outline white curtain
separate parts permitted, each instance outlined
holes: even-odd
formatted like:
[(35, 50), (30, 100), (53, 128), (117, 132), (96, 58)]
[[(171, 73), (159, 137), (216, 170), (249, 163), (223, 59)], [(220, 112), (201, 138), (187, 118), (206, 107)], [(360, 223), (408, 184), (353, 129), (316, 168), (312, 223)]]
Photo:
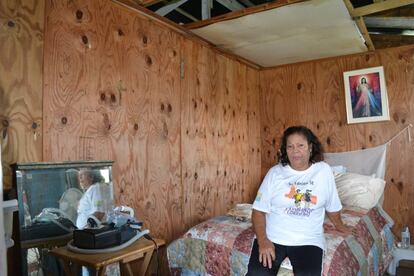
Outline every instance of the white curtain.
[(4, 224), (3, 211), (3, 175), (2, 171), (1, 152), (1, 146), (0, 148), (0, 276), (6, 276), (7, 274), (7, 254), (5, 242)]
[(351, 151), (347, 152), (331, 153), (324, 153), (325, 160), (329, 165), (333, 166), (337, 166), (341, 165), (347, 168), (347, 172), (356, 173), (364, 175), (374, 175), (378, 178), (384, 179), (385, 175), (386, 164), (386, 155), (387, 147), (388, 143), (379, 146), (362, 150)]

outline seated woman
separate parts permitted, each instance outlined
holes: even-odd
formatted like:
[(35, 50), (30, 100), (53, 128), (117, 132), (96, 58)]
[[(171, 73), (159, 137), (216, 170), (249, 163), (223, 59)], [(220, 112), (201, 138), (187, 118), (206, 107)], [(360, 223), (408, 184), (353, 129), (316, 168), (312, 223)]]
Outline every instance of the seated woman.
[(323, 232), (323, 225), (325, 212), (338, 230), (346, 234), (352, 233), (350, 229), (341, 222), (340, 211), (342, 207), (336, 188), (333, 174), (330, 167), (323, 160), (323, 151), (322, 146), (317, 137), (308, 128), (301, 126), (288, 127), (284, 132), (279, 153), (279, 164), (270, 169), (260, 187), (253, 205), (252, 221), (256, 237), (253, 246), (248, 268), (248, 275), (276, 275), (283, 260), (289, 256), (295, 276), (310, 275), (321, 275), (323, 250), (325, 249), (325, 240)]
[(111, 188), (105, 181), (99, 170), (93, 170), (89, 168), (84, 168), (79, 170), (79, 183), (81, 187), (85, 192), (79, 202), (77, 219), (76, 226), (80, 229), (84, 228), (87, 224), (88, 217), (92, 215), (101, 220), (104, 216), (106, 211), (110, 210), (112, 206)]

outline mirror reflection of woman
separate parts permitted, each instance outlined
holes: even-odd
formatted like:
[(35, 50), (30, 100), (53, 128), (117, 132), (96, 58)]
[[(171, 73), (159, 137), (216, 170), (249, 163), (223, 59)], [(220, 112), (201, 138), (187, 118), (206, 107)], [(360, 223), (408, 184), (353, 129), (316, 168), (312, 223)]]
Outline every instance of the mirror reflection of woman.
[(76, 223), (76, 226), (80, 229), (84, 228), (87, 224), (87, 220), (90, 215), (94, 216), (100, 220), (104, 217), (106, 211), (110, 209), (112, 202), (110, 190), (110, 186), (104, 183), (105, 181), (99, 170), (93, 170), (88, 168), (80, 169), (78, 177), (81, 188), (85, 191), (82, 197), (79, 202), (78, 211), (78, 215)]

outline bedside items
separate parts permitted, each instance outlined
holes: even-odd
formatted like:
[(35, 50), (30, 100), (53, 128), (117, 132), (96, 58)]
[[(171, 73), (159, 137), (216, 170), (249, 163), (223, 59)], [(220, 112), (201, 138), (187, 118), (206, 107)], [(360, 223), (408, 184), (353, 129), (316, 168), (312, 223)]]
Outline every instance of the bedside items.
[(392, 275), (395, 275), (396, 273), (396, 269), (398, 265), (400, 260), (414, 260), (414, 245), (410, 245), (410, 247), (406, 249), (396, 247), (394, 251), (393, 252), (393, 256), (394, 258), (388, 268), (388, 273)]

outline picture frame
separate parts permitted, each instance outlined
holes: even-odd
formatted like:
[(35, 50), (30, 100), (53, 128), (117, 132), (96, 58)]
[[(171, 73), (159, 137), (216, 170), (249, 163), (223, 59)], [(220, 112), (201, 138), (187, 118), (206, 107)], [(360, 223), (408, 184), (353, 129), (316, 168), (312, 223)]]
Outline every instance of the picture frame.
[(359, 123), (385, 121), (390, 120), (389, 113), (388, 99), (383, 66), (375, 67), (343, 72), (344, 82), (347, 119), (348, 124)]

